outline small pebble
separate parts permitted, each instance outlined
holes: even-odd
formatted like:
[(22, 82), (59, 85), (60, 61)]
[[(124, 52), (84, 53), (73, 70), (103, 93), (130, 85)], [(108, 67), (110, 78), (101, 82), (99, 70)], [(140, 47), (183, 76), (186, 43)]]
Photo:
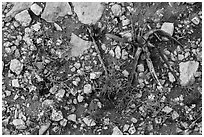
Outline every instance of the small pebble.
[(84, 87), (84, 93), (86, 94), (90, 94), (92, 91), (92, 86), (89, 84), (85, 84)]

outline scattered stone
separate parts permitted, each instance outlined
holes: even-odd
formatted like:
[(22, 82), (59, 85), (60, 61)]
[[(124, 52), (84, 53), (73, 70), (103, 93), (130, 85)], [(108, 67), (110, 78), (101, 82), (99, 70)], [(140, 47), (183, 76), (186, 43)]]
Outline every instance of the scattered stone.
[(126, 70), (125, 70), (122, 72), (125, 77), (128, 77), (129, 76), (129, 72)]
[(33, 25), (32, 24), (32, 29), (36, 31), (39, 31), (41, 27), (41, 23), (37, 22), (39, 23), (37, 23)]
[(42, 104), (43, 107), (50, 107), (54, 105), (54, 101), (52, 100), (47, 99), (43, 101)]
[(117, 4), (114, 4), (111, 8), (111, 10), (115, 16), (117, 16), (121, 15), (122, 11), (121, 6)]
[(78, 56), (82, 54), (83, 54), (83, 53), (85, 50), (89, 49), (90, 46), (91, 48), (92, 42), (88, 41), (86, 41), (82, 39), (73, 33), (72, 33), (70, 42), (73, 46), (71, 50), (71, 56)]
[(60, 125), (64, 127), (68, 124), (67, 123), (68, 120), (64, 118), (64, 119), (60, 121)]
[(172, 36), (174, 31), (174, 24), (173, 23), (165, 22), (162, 24), (161, 30), (162, 30), (168, 33)]
[(48, 22), (54, 22), (56, 21), (58, 17), (62, 17), (68, 14), (71, 14), (72, 13), (70, 5), (69, 6), (68, 2), (46, 2), (46, 5), (44, 10), (41, 16), (44, 19)]
[(23, 25), (21, 26), (25, 26), (24, 27), (29, 25), (32, 19), (31, 19), (30, 15), (27, 10), (23, 10), (25, 11), (21, 11), (20, 13), (16, 14), (15, 19), (21, 23)]
[(42, 124), (39, 130), (39, 135), (43, 135), (46, 130), (47, 132), (47, 130), (50, 126), (51, 123), (49, 121), (48, 123)]
[(84, 98), (83, 96), (79, 94), (77, 98), (78, 102), (82, 102)]
[(62, 31), (61, 25), (60, 27), (57, 23), (54, 23), (54, 26), (57, 31)]
[(121, 55), (121, 50), (120, 46), (116, 46), (115, 50), (115, 54), (117, 59), (120, 59)]
[(81, 66), (82, 65), (78, 62), (75, 62), (74, 65), (75, 68), (79, 69)]
[(65, 90), (64, 89), (60, 89), (56, 95), (55, 94), (56, 98), (63, 98), (65, 93)]
[(32, 2), (13, 2), (12, 4), (14, 5), (10, 11), (6, 14), (6, 17), (11, 16), (13, 17), (17, 14), (24, 10), (29, 9), (29, 8), (32, 4)]
[(138, 120), (136, 118), (132, 117), (131, 120), (133, 123), (137, 123)]
[(86, 94), (90, 94), (92, 91), (92, 86), (90, 84), (86, 84), (85, 86), (84, 84), (84, 93)]
[(140, 64), (137, 66), (138, 72), (144, 72), (144, 65), (143, 64)]
[(173, 121), (174, 120), (178, 118), (179, 116), (179, 114), (175, 111), (173, 111), (172, 116)]
[(13, 123), (13, 124), (16, 128), (17, 129), (22, 130), (27, 128), (27, 126), (26, 126), (24, 121), (21, 119), (14, 119), (12, 123)]
[(51, 87), (49, 91), (51, 94), (55, 94), (57, 92), (58, 88), (55, 84), (52, 88)]
[(10, 90), (6, 90), (4, 91), (6, 96), (10, 96), (11, 95), (11, 91)]
[(180, 54), (178, 54), (178, 60), (181, 61), (184, 59), (184, 55)]
[(123, 126), (123, 132), (127, 131), (129, 129), (130, 125), (126, 124)]
[(183, 86), (186, 86), (188, 83), (193, 81), (194, 80), (194, 76), (199, 66), (199, 62), (193, 61), (188, 61), (186, 62), (182, 62), (179, 64), (180, 78), (181, 83), (179, 83)]
[(69, 120), (74, 122), (78, 122), (76, 120), (77, 117), (76, 114), (71, 114), (66, 118)]
[(112, 135), (123, 135), (122, 131), (121, 131), (116, 125), (113, 129)]
[(33, 13), (38, 16), (41, 14), (43, 9), (42, 10), (42, 6), (41, 8), (38, 4), (34, 3), (35, 4), (32, 4), (30, 8)]
[(10, 70), (14, 72), (18, 75), (20, 74), (23, 68), (23, 64), (20, 63), (22, 62), (18, 61), (20, 60), (14, 59), (10, 61)]
[(134, 124), (132, 123), (128, 131), (131, 135), (135, 133), (136, 131)]
[(84, 117), (83, 120), (86, 125), (91, 127), (96, 125), (95, 121), (91, 118), (89, 117)]
[(112, 50), (110, 50), (109, 53), (113, 58), (115, 55), (114, 51)]
[(55, 121), (59, 121), (63, 119), (63, 116), (61, 111), (56, 111), (54, 108), (52, 111), (51, 120)]
[(99, 78), (102, 73), (103, 72), (91, 72), (90, 75), (90, 79), (95, 79)]
[(13, 79), (12, 82), (12, 86), (15, 87), (20, 87), (18, 80), (19, 79)]
[(94, 24), (101, 18), (104, 8), (104, 7), (101, 3), (97, 2), (74, 2), (71, 4), (73, 4), (76, 15), (77, 14), (79, 21), (83, 23), (84, 24)]
[(122, 26), (126, 26), (130, 24), (130, 20), (128, 19), (124, 19), (126, 20), (122, 20)]
[(173, 110), (173, 109), (168, 106), (166, 106), (161, 110), (164, 112), (168, 114), (169, 113)]
[(168, 72), (169, 81), (173, 83), (175, 80), (175, 79), (172, 73), (170, 72)]
[(200, 22), (200, 20), (198, 16), (196, 16), (190, 20), (196, 25), (198, 25)]

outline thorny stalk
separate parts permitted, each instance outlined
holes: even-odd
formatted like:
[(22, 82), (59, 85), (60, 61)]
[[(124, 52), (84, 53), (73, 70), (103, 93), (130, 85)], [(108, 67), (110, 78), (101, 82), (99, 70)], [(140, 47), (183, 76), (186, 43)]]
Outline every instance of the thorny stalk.
[(96, 50), (99, 60), (102, 65), (103, 69), (104, 69), (106, 78), (108, 78), (108, 72), (103, 60), (101, 56), (101, 54), (97, 44), (90, 29), (91, 28), (87, 28), (90, 36), (93, 42), (95, 50)]

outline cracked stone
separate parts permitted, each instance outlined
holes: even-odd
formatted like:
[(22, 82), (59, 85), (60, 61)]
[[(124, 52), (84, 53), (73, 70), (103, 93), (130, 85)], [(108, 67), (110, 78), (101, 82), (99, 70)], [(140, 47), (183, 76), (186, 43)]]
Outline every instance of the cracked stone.
[(129, 130), (128, 131), (131, 135), (135, 133), (136, 132), (135, 125), (134, 127), (133, 122), (130, 126)]
[(166, 32), (172, 36), (174, 31), (174, 24), (173, 23), (165, 22), (162, 24), (161, 30), (165, 31)]
[(189, 84), (189, 83), (194, 81), (194, 75), (195, 75), (197, 70), (199, 66), (199, 62), (193, 61), (188, 61), (186, 62), (181, 62), (179, 65), (180, 77), (181, 83), (179, 83), (183, 86), (185, 86)]
[(92, 86), (90, 84), (86, 84), (85, 86), (84, 84), (84, 93), (86, 94), (90, 94), (92, 91)]
[(95, 126), (96, 125), (95, 121), (91, 118), (90, 117), (86, 117), (84, 118), (83, 119), (83, 120), (86, 125), (92, 127), (90, 126)]
[(39, 130), (39, 135), (43, 135), (45, 131), (49, 128), (51, 123), (50, 122), (48, 123), (42, 124)]
[(76, 120), (77, 117), (76, 114), (71, 114), (66, 118), (69, 120), (74, 122), (78, 122)]
[(21, 26), (25, 26), (24, 27), (29, 25), (31, 21), (32, 20), (28, 11), (27, 10), (23, 10), (25, 11), (22, 11), (19, 13), (15, 15), (15, 19), (21, 23), (23, 25)]
[(23, 64), (18, 60), (16, 59), (14, 59), (10, 61), (10, 70), (14, 72), (18, 75), (20, 74), (23, 68)]
[(41, 8), (38, 4), (34, 3), (35, 4), (32, 4), (30, 8), (33, 13), (38, 16), (40, 15), (43, 9), (42, 10), (42, 6)]
[(89, 49), (90, 46), (91, 48), (92, 42), (88, 41), (86, 41), (82, 39), (73, 33), (72, 33), (70, 42), (73, 46), (71, 50), (71, 56), (78, 56), (82, 54), (83, 54), (83, 53), (85, 50)]
[(190, 20), (196, 25), (198, 25), (200, 22), (200, 18), (199, 20), (198, 16), (196, 16)]
[(111, 10), (115, 16), (119, 16), (122, 12), (122, 9), (120, 5), (116, 4), (114, 4), (111, 8)]
[(83, 23), (84, 24), (94, 24), (101, 18), (104, 8), (104, 7), (101, 3), (97, 2), (73, 2), (74, 10), (78, 17), (79, 21)]
[(72, 14), (70, 4), (69, 6), (68, 2), (46, 2), (46, 5), (44, 10), (41, 16), (44, 19), (48, 22), (54, 22), (56, 21), (58, 17), (62, 17), (68, 14)]
[(116, 125), (113, 129), (112, 135), (123, 135), (122, 131), (121, 131)]

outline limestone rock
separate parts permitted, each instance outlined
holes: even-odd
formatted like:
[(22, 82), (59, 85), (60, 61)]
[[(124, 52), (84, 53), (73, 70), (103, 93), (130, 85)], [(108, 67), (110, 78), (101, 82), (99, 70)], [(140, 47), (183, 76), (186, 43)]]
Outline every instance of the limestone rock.
[(13, 122), (12, 122), (14, 126), (18, 129), (23, 129), (27, 128), (24, 121), (21, 119), (14, 119)]
[(76, 117), (77, 119), (76, 114), (71, 114), (66, 118), (71, 121), (76, 122)]
[(183, 86), (185, 86), (194, 80), (194, 76), (199, 66), (199, 62), (193, 61), (188, 61), (186, 62), (182, 62), (179, 64), (180, 78), (181, 83), (179, 83)]
[(79, 21), (83, 23), (84, 24), (94, 24), (101, 18), (104, 8), (104, 7), (101, 3), (97, 2), (73, 2), (74, 9), (76, 14), (77, 14)]
[(39, 16), (41, 13), (43, 9), (42, 10), (42, 6), (41, 8), (38, 4), (35, 3), (31, 5), (30, 9), (35, 15)]
[(120, 5), (116, 4), (114, 4), (111, 8), (111, 10), (115, 16), (119, 16), (122, 12), (122, 9)]
[(54, 108), (52, 112), (51, 119), (54, 121), (59, 121), (63, 119), (63, 116), (61, 111), (56, 111)]
[(89, 48), (92, 44), (92, 42), (88, 41), (86, 41), (82, 39), (73, 33), (72, 33), (71, 37), (71, 41), (70, 42), (73, 46), (71, 50), (71, 56), (78, 56), (82, 54), (83, 54), (83, 52)]
[(46, 123), (42, 125), (41, 126), (39, 130), (39, 135), (43, 135), (45, 131), (49, 128), (50, 124), (50, 122), (48, 123)]
[(84, 84), (84, 93), (86, 94), (90, 94), (92, 91), (92, 86), (90, 84), (86, 84), (85, 86)]
[(10, 61), (10, 70), (14, 72), (18, 75), (20, 74), (23, 68), (23, 64), (18, 60), (16, 59), (14, 59)]
[(162, 30), (168, 33), (172, 36), (174, 31), (174, 24), (173, 23), (165, 22), (162, 24), (161, 30)]
[(63, 98), (65, 93), (65, 90), (64, 89), (60, 89), (55, 96), (58, 98)]
[(71, 9), (70, 5), (66, 2), (47, 2), (44, 10), (41, 16), (44, 19), (48, 22), (54, 22), (56, 21), (58, 17), (62, 17), (66, 15), (71, 13)]
[(32, 20), (30, 15), (27, 10), (24, 10), (19, 13), (15, 15), (15, 19), (21, 23), (23, 25), (21, 26), (25, 26), (24, 27), (29, 25), (31, 21)]
[(113, 129), (112, 135), (123, 135), (122, 131), (121, 131), (116, 125)]
[(93, 119), (89, 117), (84, 117), (86, 118), (83, 118), (84, 123), (88, 126), (95, 126), (96, 124), (94, 120)]

